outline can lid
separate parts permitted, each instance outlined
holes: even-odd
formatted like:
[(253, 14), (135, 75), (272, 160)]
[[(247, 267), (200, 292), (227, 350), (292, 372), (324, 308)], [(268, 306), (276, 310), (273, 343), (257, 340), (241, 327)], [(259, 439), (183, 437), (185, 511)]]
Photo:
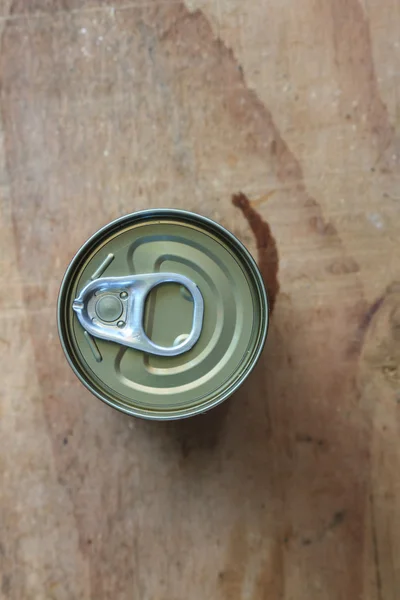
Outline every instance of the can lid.
[(101, 399), (127, 413), (154, 419), (174, 419), (203, 412), (222, 401), (235, 390), (251, 371), (263, 347), (268, 325), (268, 305), (262, 278), (252, 257), (240, 242), (224, 228), (204, 217), (183, 211), (160, 209), (135, 213), (114, 221), (98, 232), (80, 249), (68, 268), (60, 290), (58, 312), (60, 339), (69, 362), (84, 384)]

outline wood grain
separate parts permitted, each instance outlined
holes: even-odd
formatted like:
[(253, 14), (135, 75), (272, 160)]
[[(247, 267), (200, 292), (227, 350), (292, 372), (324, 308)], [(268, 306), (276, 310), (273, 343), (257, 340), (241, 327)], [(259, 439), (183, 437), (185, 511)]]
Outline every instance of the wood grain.
[[(397, 1), (343, 0), (267, 2), (228, 0), (129, 2), (58, 0), (1, 2), (0, 277), (2, 380), (1, 396), (0, 599), (226, 600), (397, 600), (400, 581), (399, 401), (400, 323), (399, 102), (398, 94), (400, 6)], [(126, 212), (156, 206), (187, 208), (214, 218), (237, 234), (258, 260), (275, 305), (266, 349), (253, 375), (229, 402), (201, 417), (165, 425), (129, 419), (98, 402), (79, 384), (67, 365), (56, 337), (55, 306), (59, 282), (73, 253), (97, 227)]]

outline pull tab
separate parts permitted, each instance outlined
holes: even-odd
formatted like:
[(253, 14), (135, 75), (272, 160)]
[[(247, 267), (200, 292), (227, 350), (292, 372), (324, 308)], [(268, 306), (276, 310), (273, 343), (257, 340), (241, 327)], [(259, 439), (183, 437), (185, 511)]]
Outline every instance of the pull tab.
[[(202, 329), (204, 309), (204, 303), (202, 295), (196, 284), (184, 275), (169, 273), (154, 273), (121, 277), (108, 277), (96, 279), (87, 284), (73, 302), (72, 306), (82, 327), (90, 334), (101, 339), (112, 341), (151, 354), (170, 357), (182, 354), (190, 350), (198, 340)], [(175, 346), (169, 347), (160, 346), (151, 341), (144, 331), (143, 322), (146, 297), (153, 288), (163, 283), (176, 283), (184, 286), (190, 293), (193, 299), (193, 319), (191, 332), (185, 340)]]

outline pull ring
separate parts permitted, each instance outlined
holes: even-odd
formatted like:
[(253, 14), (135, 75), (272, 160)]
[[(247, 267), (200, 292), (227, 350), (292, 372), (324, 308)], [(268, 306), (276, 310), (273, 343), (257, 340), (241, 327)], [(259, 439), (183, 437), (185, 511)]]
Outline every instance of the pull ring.
[[(87, 332), (95, 337), (114, 342), (151, 354), (169, 357), (180, 355), (190, 350), (198, 340), (202, 329), (204, 310), (204, 303), (202, 295), (196, 284), (186, 276), (172, 273), (152, 273), (122, 277), (108, 277), (96, 279), (85, 286), (73, 302), (72, 307), (75, 312), (80, 323)], [(185, 287), (193, 298), (193, 317), (191, 333), (181, 342), (171, 347), (163, 347), (152, 342), (145, 333), (143, 323), (146, 297), (153, 288), (164, 283), (176, 283)]]

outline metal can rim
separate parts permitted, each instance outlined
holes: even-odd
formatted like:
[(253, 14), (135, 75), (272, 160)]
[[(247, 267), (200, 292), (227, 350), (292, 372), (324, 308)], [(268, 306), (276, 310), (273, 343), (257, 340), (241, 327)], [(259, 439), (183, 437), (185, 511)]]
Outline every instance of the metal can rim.
[[(227, 399), (240, 387), (254, 369), (264, 348), (269, 326), (269, 303), (264, 281), (258, 266), (251, 254), (240, 240), (230, 231), (223, 226), (208, 217), (193, 212), (180, 209), (158, 208), (137, 211), (122, 216), (108, 223), (91, 235), (75, 254), (68, 266), (61, 282), (57, 303), (57, 323), (59, 338), (63, 351), (70, 366), (77, 377), (89, 391), (106, 404), (123, 413), (148, 420), (176, 420), (193, 416), (207, 412)], [(95, 243), (106, 235), (131, 222), (136, 222), (148, 219), (156, 220), (158, 218), (176, 218), (196, 224), (200, 223), (213, 232), (228, 240), (237, 252), (241, 259), (249, 266), (256, 281), (262, 311), (259, 341), (252, 361), (238, 379), (233, 386), (212, 400), (208, 401), (205, 406), (200, 405), (170, 414), (153, 414), (137, 408), (121, 406), (116, 403), (105, 394), (100, 393), (81, 373), (72, 359), (66, 340), (66, 326), (63, 319), (64, 303), (70, 282), (78, 266)]]

